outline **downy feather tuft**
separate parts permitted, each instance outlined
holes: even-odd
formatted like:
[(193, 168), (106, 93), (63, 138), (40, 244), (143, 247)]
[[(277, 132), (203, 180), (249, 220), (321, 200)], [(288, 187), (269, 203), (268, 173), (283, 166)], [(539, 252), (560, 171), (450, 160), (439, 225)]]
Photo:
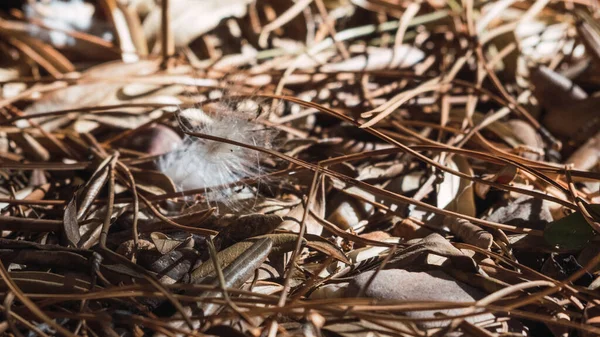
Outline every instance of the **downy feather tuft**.
[[(174, 181), (179, 190), (184, 190), (205, 188), (208, 202), (222, 202), (231, 207), (235, 199), (243, 198), (239, 191), (249, 192), (242, 184), (234, 187), (222, 187), (238, 182), (243, 178), (260, 176), (264, 173), (260, 162), (261, 154), (256, 151), (222, 142), (195, 137), (186, 136), (180, 146), (160, 158), (158, 164), (160, 170)], [(181, 127), (192, 132), (223, 138), (237, 142), (264, 148), (271, 148), (274, 135), (273, 131), (256, 122), (254, 118), (243, 112), (227, 111), (218, 111), (218, 113), (209, 115), (200, 109), (187, 109), (180, 112), (179, 117)]]

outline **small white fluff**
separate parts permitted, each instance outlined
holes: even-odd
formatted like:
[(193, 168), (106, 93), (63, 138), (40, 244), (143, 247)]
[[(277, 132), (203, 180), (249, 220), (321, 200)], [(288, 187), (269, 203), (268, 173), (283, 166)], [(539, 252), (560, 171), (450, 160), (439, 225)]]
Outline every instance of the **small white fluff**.
[[(205, 188), (207, 200), (227, 203), (239, 197), (236, 193), (238, 189), (222, 187), (239, 181), (244, 178), (258, 176), (263, 174), (260, 162), (261, 154), (256, 151), (222, 142), (187, 136), (179, 147), (160, 158), (158, 164), (160, 170), (174, 181), (180, 191), (192, 189)], [(243, 112), (220, 111), (212, 117), (198, 109), (186, 109), (179, 114), (181, 127), (190, 131), (231, 140), (237, 142), (264, 148), (270, 148), (274, 132), (257, 123)]]
[(59, 30), (84, 32), (99, 36), (110, 41), (113, 39), (112, 34), (107, 23), (103, 23), (94, 19), (95, 5), (81, 0), (62, 1), (54, 0), (49, 0), (47, 1), (31, 1), (23, 7), (26, 18), (34, 18), (40, 20), (47, 26), (56, 30), (52, 31), (46, 29), (42, 29), (34, 25), (29, 25), (29, 32), (31, 35), (52, 43), (55, 46), (62, 48), (68, 46), (72, 46), (76, 44), (76, 39)]

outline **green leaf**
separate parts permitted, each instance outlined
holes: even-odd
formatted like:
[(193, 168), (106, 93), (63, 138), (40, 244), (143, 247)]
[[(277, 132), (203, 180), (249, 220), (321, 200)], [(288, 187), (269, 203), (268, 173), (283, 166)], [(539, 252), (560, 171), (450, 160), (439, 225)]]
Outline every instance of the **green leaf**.
[[(549, 224), (544, 231), (544, 237), (547, 243), (565, 249), (580, 249), (590, 240), (591, 240), (596, 233), (592, 227), (587, 222), (581, 213), (578, 210), (577, 212)], [(586, 205), (586, 209), (595, 220), (600, 219), (600, 204), (592, 204)]]

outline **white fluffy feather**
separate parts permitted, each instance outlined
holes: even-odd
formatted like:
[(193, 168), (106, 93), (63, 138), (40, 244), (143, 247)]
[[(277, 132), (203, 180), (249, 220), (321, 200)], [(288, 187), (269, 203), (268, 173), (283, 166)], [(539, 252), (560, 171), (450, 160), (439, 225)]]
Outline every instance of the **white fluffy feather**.
[[(249, 149), (221, 142), (186, 136), (182, 144), (173, 151), (161, 157), (158, 164), (161, 171), (173, 180), (179, 190), (185, 190), (203, 188), (207, 188), (207, 197), (212, 201), (225, 201), (233, 199), (233, 188), (212, 188), (234, 183), (248, 177), (255, 177), (262, 174), (259, 153)], [(194, 132), (227, 139), (237, 142), (265, 148), (271, 147), (272, 131), (246, 117), (243, 113), (229, 112), (223, 112), (213, 116), (209, 116), (199, 109), (189, 109), (181, 112), (180, 119), (183, 128), (188, 128)]]
[(54, 45), (58, 47), (72, 46), (76, 44), (76, 39), (59, 30), (74, 31), (80, 31), (99, 36), (107, 40), (113, 40), (112, 34), (106, 23), (99, 22), (93, 18), (95, 7), (93, 4), (79, 0), (63, 1), (51, 0), (49, 1), (38, 1), (30, 2), (23, 7), (26, 17), (40, 20), (47, 26), (57, 30), (52, 30), (42, 29), (34, 25), (28, 26), (31, 35), (50, 42)]

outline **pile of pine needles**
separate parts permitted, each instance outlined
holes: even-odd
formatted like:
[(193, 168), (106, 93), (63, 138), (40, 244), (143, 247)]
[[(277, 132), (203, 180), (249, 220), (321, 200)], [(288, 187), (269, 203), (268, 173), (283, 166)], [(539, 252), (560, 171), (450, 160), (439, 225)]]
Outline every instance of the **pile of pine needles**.
[[(595, 0), (402, 1), (382, 0), (131, 0), (9, 1), (0, 13), (0, 333), (7, 336), (293, 336), (600, 336), (600, 246), (596, 237), (600, 229), (600, 103), (600, 30)], [(384, 270), (443, 271), (449, 279), (485, 294), (474, 301), (444, 301), (444, 294), (374, 295), (366, 289)], [(359, 275), (374, 271), (368, 283), (352, 295), (348, 288)], [(166, 170), (165, 158), (176, 150), (179, 154)], [(408, 287), (401, 278), (393, 280), (399, 289)]]

